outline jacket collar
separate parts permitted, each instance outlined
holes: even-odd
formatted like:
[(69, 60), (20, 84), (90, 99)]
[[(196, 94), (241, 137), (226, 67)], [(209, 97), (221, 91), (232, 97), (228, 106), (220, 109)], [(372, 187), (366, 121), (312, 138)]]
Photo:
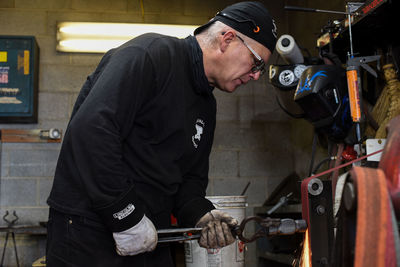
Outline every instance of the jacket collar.
[(190, 48), (189, 53), (191, 57), (191, 65), (193, 78), (197, 94), (198, 93), (204, 94), (209, 94), (213, 91), (214, 87), (210, 86), (204, 71), (203, 58), (203, 54), (201, 49), (195, 37), (193, 36), (188, 36), (185, 40)]

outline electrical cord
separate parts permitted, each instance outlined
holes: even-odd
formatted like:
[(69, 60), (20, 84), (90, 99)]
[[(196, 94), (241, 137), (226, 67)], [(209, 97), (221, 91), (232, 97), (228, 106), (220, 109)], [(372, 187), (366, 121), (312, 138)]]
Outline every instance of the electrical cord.
[(317, 174), (317, 172), (322, 165), (332, 160), (335, 160), (336, 158), (336, 156), (330, 156), (332, 157), (328, 157), (319, 162), (313, 171), (312, 174), (313, 176), (316, 172)]
[(314, 131), (312, 147), (312, 153), (310, 165), (309, 170), (309, 175), (307, 176), (311, 176), (312, 174), (313, 167), (315, 156), (317, 140), (317, 133), (318, 132)]

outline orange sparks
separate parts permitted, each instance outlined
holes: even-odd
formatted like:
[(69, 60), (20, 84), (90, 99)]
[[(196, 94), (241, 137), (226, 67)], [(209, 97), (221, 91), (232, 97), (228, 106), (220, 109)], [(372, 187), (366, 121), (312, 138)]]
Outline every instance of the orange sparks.
[(311, 256), (310, 243), (309, 230), (307, 229), (304, 235), (303, 249), (302, 252), (299, 266), (304, 267), (310, 267), (312, 266), (311, 261)]

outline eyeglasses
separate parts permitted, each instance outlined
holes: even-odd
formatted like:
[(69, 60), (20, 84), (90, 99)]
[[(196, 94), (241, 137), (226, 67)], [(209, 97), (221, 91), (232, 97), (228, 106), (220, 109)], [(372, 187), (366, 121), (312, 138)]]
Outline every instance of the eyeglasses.
[[(254, 65), (251, 70), (252, 73), (256, 73), (260, 70), (260, 76), (264, 74), (266, 72), (265, 67), (265, 63), (261, 57), (243, 40), (240, 36), (236, 35), (244, 44), (250, 51), (253, 55), (255, 57), (254, 60)], [(234, 17), (229, 14), (220, 12), (219, 12), (215, 15), (217, 16), (221, 16), (239, 23), (248, 23), (252, 24), (254, 33), (259, 33), (260, 29), (254, 21), (255, 20), (249, 19), (239, 19)]]
[(265, 69), (265, 63), (263, 59), (244, 41), (239, 35), (235, 35), (239, 38), (238, 39), (242, 41), (243, 43), (249, 50), (253, 55), (254, 57), (254, 65), (251, 70), (252, 73), (256, 73), (260, 71), (260, 76), (264, 74), (266, 70)]

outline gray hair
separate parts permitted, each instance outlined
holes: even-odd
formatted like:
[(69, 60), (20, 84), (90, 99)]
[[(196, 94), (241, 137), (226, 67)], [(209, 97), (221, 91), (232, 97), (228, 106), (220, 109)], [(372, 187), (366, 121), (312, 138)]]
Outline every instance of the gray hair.
[(204, 45), (208, 47), (213, 47), (217, 40), (217, 37), (223, 32), (232, 28), (223, 23), (219, 21), (217, 21), (213, 23), (207, 28), (197, 35), (199, 37), (199, 41)]
[[(219, 21), (216, 21), (213, 23), (207, 28), (197, 35), (199, 37), (198, 40), (205, 46), (209, 47), (213, 47), (215, 44), (219, 35), (229, 30), (233, 30), (238, 33), (238, 31), (237, 31), (231, 27)], [(245, 35), (240, 33), (240, 37), (248, 42), (253, 42), (253, 40)]]

